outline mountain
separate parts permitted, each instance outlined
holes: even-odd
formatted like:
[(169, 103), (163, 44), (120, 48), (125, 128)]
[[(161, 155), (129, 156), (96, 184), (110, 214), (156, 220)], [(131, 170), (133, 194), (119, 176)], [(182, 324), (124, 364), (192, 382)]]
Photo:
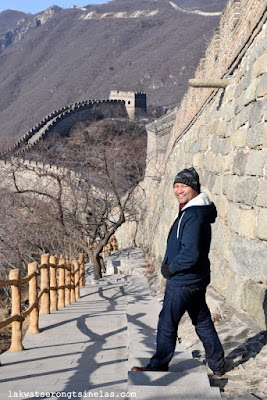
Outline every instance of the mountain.
[(25, 22), (27, 18), (29, 18), (30, 14), (29, 14), (15, 10), (6, 10), (0, 13), (0, 35), (4, 34), (15, 29), (17, 25), (18, 25), (23, 22)]
[(40, 13), (33, 15), (10, 10), (0, 13), (0, 122), (0, 140), (3, 147), (21, 136), (49, 113), (68, 104), (88, 99), (107, 99), (111, 89), (141, 91), (146, 92), (148, 105), (173, 107), (178, 104), (187, 87), (188, 79), (193, 76), (198, 61), (203, 56), (206, 44), (218, 24), (221, 12), (227, 0), (113, 0), (106, 4), (66, 9), (54, 6)]

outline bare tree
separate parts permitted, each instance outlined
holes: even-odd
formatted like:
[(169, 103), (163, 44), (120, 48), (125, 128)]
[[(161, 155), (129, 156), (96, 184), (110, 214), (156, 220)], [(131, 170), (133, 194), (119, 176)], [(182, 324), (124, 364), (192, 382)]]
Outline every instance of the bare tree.
[[(55, 161), (59, 164), (60, 168), (29, 164), (16, 160), (13, 166), (6, 170), (8, 184), (3, 190), (15, 208), (19, 210), (17, 219), (21, 224), (17, 237), (23, 236), (21, 227), (25, 226), (25, 240), (29, 239), (34, 250), (44, 251), (48, 246), (60, 251), (64, 247), (73, 250), (83, 250), (88, 256), (92, 256), (95, 268), (95, 279), (101, 279), (101, 252), (117, 229), (126, 221), (135, 220), (137, 211), (134, 196), (134, 190), (143, 177), (144, 173), (146, 150), (146, 144), (144, 136), (138, 136), (134, 130), (126, 135), (119, 128), (116, 133), (110, 132), (105, 128), (97, 132), (86, 129), (77, 130), (71, 139), (61, 145), (57, 139), (57, 145), (61, 149)], [(14, 240), (14, 232), (9, 232), (7, 236), (9, 241), (3, 246), (13, 246)], [(49, 156), (51, 162), (51, 154), (43, 149), (41, 154), (44, 160)], [(6, 216), (0, 215), (0, 222), (8, 216), (6, 211)], [(22, 240), (23, 245), (17, 247), (17, 249), (26, 245)], [(92, 243), (97, 243), (93, 250)], [(8, 232), (7, 226), (4, 230)]]

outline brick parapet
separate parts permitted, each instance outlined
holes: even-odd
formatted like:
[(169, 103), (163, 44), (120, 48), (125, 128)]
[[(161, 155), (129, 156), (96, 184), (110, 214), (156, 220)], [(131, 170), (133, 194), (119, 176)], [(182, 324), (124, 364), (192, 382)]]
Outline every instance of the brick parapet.
[[(257, 26), (264, 20), (266, 20), (266, 11), (267, 1), (249, 0), (239, 0), (241, 1), (230, 0), (227, 4), (226, 8), (220, 19), (220, 23), (209, 43), (206, 49), (205, 58), (201, 59), (195, 73), (195, 78), (219, 78), (228, 77), (233, 74), (233, 67), (235, 62), (242, 52), (250, 39), (252, 40), (257, 31)], [(177, 111), (176, 120), (171, 135), (166, 153), (166, 161), (176, 140), (181, 136), (204, 106), (209, 103), (209, 99), (218, 92), (218, 90), (210, 89), (189, 88), (182, 100)]]
[(74, 114), (81, 111), (92, 108), (95, 105), (108, 104), (112, 105), (116, 104), (120, 105), (124, 104), (124, 100), (85, 100), (87, 101), (78, 102), (71, 104), (54, 111), (45, 117), (25, 134), (15, 143), (10, 147), (4, 151), (0, 153), (0, 157), (4, 158), (9, 156), (14, 155), (18, 156), (27, 151), (42, 139), (57, 125), (65, 119), (70, 117)]
[[(266, 329), (266, 320), (267, 306), (266, 302), (267, 284), (266, 268), (267, 248), (267, 231), (266, 227), (267, 209), (267, 129), (266, 118), (267, 72), (266, 68), (267, 62), (266, 41), (267, 25), (262, 22), (266, 19), (255, 6), (260, 2), (249, 0), (241, 2), (242, 14), (233, 29), (241, 34), (243, 42), (237, 37), (234, 44), (234, 35), (231, 51), (235, 48), (241, 51), (229, 60), (226, 49), (221, 48), (216, 63), (224, 56), (228, 59), (225, 75), (230, 75), (230, 83), (226, 89), (213, 90), (209, 89), (189, 89), (177, 110), (175, 123), (172, 132), (167, 157), (163, 160), (156, 154), (152, 160), (156, 160), (153, 170), (147, 168), (147, 177), (143, 185), (145, 197), (142, 201), (145, 210), (143, 218), (137, 228), (133, 223), (132, 234), (136, 243), (147, 250), (152, 260), (156, 260), (158, 264), (162, 262), (168, 230), (177, 212), (177, 202), (172, 193), (172, 182), (178, 171), (193, 166), (199, 172), (202, 191), (206, 192), (216, 205), (218, 216), (213, 226), (210, 256), (211, 264), (211, 284), (230, 306), (239, 311), (247, 313), (255, 319), (262, 329)], [(121, 246), (129, 246), (133, 243), (130, 234), (131, 230), (129, 225), (116, 234)], [(234, 2), (230, 1), (222, 20), (226, 32), (226, 26)], [(251, 31), (243, 34), (248, 22), (241, 20), (249, 15), (254, 22), (250, 24)], [(205, 63), (201, 60), (196, 74), (202, 74)], [(208, 54), (209, 65), (212, 65), (212, 54)], [(220, 45), (228, 46), (228, 40), (224, 40)], [(214, 41), (207, 49), (215, 49)], [(206, 73), (204, 77), (209, 78), (213, 73)], [(156, 137), (164, 142), (166, 137)], [(234, 25), (233, 17), (229, 24)], [(161, 143), (157, 143), (158, 150)]]

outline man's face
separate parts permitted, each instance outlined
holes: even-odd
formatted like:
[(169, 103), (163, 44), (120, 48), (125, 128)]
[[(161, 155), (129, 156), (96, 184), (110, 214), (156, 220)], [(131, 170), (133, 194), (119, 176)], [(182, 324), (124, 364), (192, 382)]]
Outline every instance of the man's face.
[(181, 183), (175, 183), (174, 188), (173, 187), (175, 197), (177, 198), (180, 204), (185, 204), (187, 203), (195, 197), (198, 196), (199, 193), (189, 186), (186, 185)]

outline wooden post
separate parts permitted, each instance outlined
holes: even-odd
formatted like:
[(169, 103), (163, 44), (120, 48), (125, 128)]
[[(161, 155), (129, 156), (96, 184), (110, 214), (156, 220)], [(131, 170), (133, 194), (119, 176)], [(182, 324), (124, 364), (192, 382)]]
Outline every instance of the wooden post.
[(76, 258), (73, 259), (73, 264), (75, 273), (74, 274), (75, 292), (75, 298), (76, 300), (80, 298), (80, 272), (79, 263), (78, 263)]
[[(35, 303), (36, 304), (32, 311), (31, 311), (29, 319), (29, 326), (28, 333), (31, 334), (36, 334), (40, 333), (39, 326), (39, 310), (38, 297), (38, 293), (37, 276), (33, 276), (29, 282), (29, 307), (31, 307), (31, 305)], [(35, 262), (28, 264), (28, 275), (32, 274), (32, 273), (37, 271), (38, 266), (36, 262)]]
[(116, 238), (114, 234), (113, 236), (112, 236), (110, 241), (113, 249), (113, 251), (117, 251), (118, 249), (118, 243)]
[(57, 276), (56, 278), (57, 272), (57, 257), (55, 256), (50, 256), (49, 262), (50, 268), (50, 311), (56, 311), (58, 310), (57, 303)]
[(45, 254), (41, 256), (41, 291), (45, 290), (41, 298), (40, 313), (41, 314), (49, 314), (50, 312), (50, 296), (49, 289), (50, 285), (49, 272), (49, 254)]
[(109, 241), (107, 245), (108, 251), (108, 256), (112, 255), (111, 254), (111, 249), (112, 247), (110, 241)]
[(66, 262), (65, 277), (65, 304), (66, 306), (71, 304), (71, 291), (70, 287), (71, 283), (71, 269), (70, 264), (68, 258), (66, 258)]
[(84, 253), (80, 253), (79, 256), (80, 273), (80, 287), (84, 287), (85, 285), (85, 270), (84, 257)]
[(58, 303), (58, 307), (65, 307), (65, 287), (64, 289), (65, 283), (65, 260), (62, 255), (61, 257), (60, 255), (59, 264), (58, 262), (59, 272), (59, 278)]
[(71, 292), (71, 303), (75, 302), (76, 301), (75, 296), (75, 287), (74, 270), (74, 266), (72, 262), (71, 264)]
[[(20, 282), (21, 275), (19, 269), (12, 269), (9, 274), (9, 280), (17, 280), (17, 285), (11, 285), (12, 299), (12, 316), (17, 315), (21, 318), (21, 280)], [(11, 345), (9, 351), (13, 352), (25, 350), (22, 344), (22, 321), (20, 320), (18, 321), (12, 321), (12, 328)]]
[(107, 246), (104, 246), (103, 248), (102, 255), (104, 259), (107, 255)]

